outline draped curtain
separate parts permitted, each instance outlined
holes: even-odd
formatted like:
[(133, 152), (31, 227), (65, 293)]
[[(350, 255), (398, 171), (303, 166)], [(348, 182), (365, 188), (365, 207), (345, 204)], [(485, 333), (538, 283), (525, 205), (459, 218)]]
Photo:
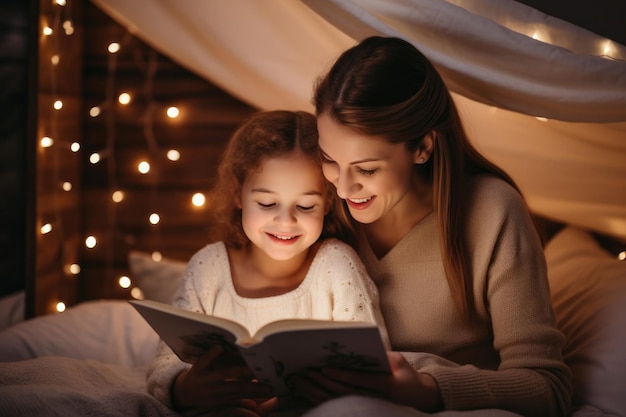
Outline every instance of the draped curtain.
[(326, 71), (340, 53), (368, 35), (400, 36), (417, 46), (439, 69), (452, 92), (471, 139), (484, 154), (507, 170), (520, 186), (532, 210), (541, 215), (626, 239), (626, 47), (620, 44), (511, 0), (494, 2), (481, 0), (242, 0), (216, 1), (173, 0), (91, 0), (101, 9), (162, 53), (244, 101), (260, 109), (293, 109), (313, 111), (310, 100), (315, 79)]

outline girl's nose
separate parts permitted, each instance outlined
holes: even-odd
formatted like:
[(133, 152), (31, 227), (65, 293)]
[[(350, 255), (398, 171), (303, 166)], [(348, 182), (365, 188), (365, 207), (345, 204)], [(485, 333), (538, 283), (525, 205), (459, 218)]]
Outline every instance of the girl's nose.
[(284, 208), (284, 209), (279, 210), (274, 219), (275, 222), (279, 224), (293, 224), (297, 222), (296, 216), (295, 215), (291, 209)]

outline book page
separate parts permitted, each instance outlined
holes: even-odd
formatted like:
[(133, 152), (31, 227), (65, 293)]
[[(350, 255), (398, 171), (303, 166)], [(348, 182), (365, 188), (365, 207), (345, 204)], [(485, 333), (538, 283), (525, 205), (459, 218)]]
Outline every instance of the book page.
[(294, 330), (328, 329), (354, 328), (363, 327), (374, 327), (371, 323), (352, 321), (351, 322), (345, 321), (316, 320), (312, 319), (286, 319), (273, 322), (261, 327), (254, 336), (255, 341), (261, 341), (271, 334)]
[[(278, 395), (289, 395), (288, 381), (290, 376), (307, 369), (318, 369), (324, 367), (335, 367), (365, 372), (389, 373), (390, 369), (385, 349), (378, 329), (375, 325), (348, 322), (353, 326), (347, 328), (346, 323), (330, 322), (339, 324), (322, 328), (302, 328), (266, 335), (262, 342), (240, 350), (245, 360), (260, 380), (273, 386)], [(288, 326), (294, 326), (294, 322)]]
[(130, 302), (159, 335), (164, 342), (173, 350), (182, 361), (192, 363), (200, 356), (216, 344), (222, 344), (226, 352), (225, 357), (239, 357), (237, 343), (249, 344), (251, 339), (247, 330), (242, 325), (229, 320), (186, 310), (165, 304), (147, 300)]

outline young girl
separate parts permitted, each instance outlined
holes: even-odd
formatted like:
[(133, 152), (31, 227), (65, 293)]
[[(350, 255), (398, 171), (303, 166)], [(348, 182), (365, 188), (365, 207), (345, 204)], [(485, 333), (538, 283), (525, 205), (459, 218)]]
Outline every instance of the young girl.
[[(316, 121), (314, 116), (306, 112), (270, 111), (255, 114), (232, 137), (219, 168), (219, 178), (215, 193), (217, 200), (215, 212), (221, 228), (222, 240), (207, 246), (194, 255), (188, 264), (184, 280), (172, 303), (186, 309), (232, 319), (246, 326), (252, 333), (267, 323), (286, 318), (303, 318), (371, 322), (380, 326), (382, 338), (388, 344), (375, 286), (366, 273), (364, 267), (351, 247), (335, 238), (347, 239), (352, 235), (333, 191), (326, 185), (318, 158)], [(256, 399), (270, 397), (269, 388), (253, 381), (250, 371), (241, 365), (227, 365), (219, 361), (220, 347), (212, 349), (191, 367), (179, 360), (165, 344), (161, 343), (156, 356), (148, 371), (147, 390), (166, 404), (180, 411), (228, 409), (230, 414), (253, 415), (258, 411)]]
[[(392, 376), (377, 376), (337, 370), (311, 373), (307, 379), (292, 381), (297, 391), (314, 402), (325, 402), (306, 417), (393, 416), (455, 415), (560, 417), (568, 414), (571, 392), (570, 373), (561, 355), (564, 338), (557, 328), (550, 299), (545, 260), (541, 244), (523, 198), (514, 182), (504, 171), (484, 158), (469, 142), (454, 103), (439, 73), (429, 60), (410, 43), (398, 38), (369, 37), (344, 53), (316, 86), (314, 100), (318, 117), (319, 145), (324, 158), (323, 171), (328, 181), (334, 184), (357, 227), (358, 251), (378, 289), (393, 351), (389, 355), (393, 371)], [(363, 394), (348, 398), (345, 394)]]

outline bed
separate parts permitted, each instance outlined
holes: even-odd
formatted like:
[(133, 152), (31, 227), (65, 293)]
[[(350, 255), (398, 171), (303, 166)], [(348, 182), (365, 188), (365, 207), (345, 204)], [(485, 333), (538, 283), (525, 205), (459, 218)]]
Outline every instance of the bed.
[[(481, 151), (507, 170), (520, 185), (532, 209), (569, 225), (558, 230), (545, 245), (552, 297), (559, 327), (566, 336), (564, 358), (573, 371), (574, 395), (572, 417), (626, 416), (626, 264), (603, 244), (597, 233), (626, 238), (625, 145), (626, 119), (626, 48), (585, 31), (523, 7), (519, 2), (442, 1), (412, 0), (378, 2), (361, 0), (259, 2), (255, 0), (235, 0), (227, 2), (179, 2), (174, 9), (165, 1), (91, 0), (135, 34), (166, 55), (258, 109), (293, 108), (310, 110), (311, 83), (340, 52), (362, 37), (371, 34), (402, 36), (419, 46), (435, 62), (450, 85), (471, 136)], [(0, 300), (0, 416), (176, 416), (145, 391), (145, 371), (159, 341), (156, 335), (126, 300), (110, 299), (82, 302), (61, 313), (19, 322), (24, 309), (19, 295)], [(169, 302), (185, 268), (183, 262), (164, 259), (156, 264), (145, 252), (129, 254), (130, 271), (147, 299)], [(552, 29), (552, 43), (534, 36), (535, 27)], [(494, 50), (509, 59), (494, 60)], [(418, 8), (421, 13), (407, 13), (405, 7)]]
[[(73, 416), (173, 416), (177, 415), (145, 392), (145, 369), (155, 351), (158, 337), (126, 300), (99, 300), (81, 303), (60, 314), (44, 316), (13, 324), (0, 333), (0, 414), (13, 417), (54, 415)], [(605, 248), (591, 231), (568, 225), (556, 233), (545, 246), (553, 302), (559, 326), (566, 336), (565, 359), (573, 371), (575, 391), (572, 416), (626, 416), (626, 335), (623, 324), (626, 320), (626, 262), (621, 261)], [(153, 262), (148, 254), (133, 251), (129, 256), (129, 265), (146, 298), (169, 303), (174, 290), (182, 278), (185, 263), (164, 259), (160, 262)]]
[[(174, 416), (178, 415), (147, 393), (145, 387), (145, 368), (154, 355), (159, 338), (126, 300), (104, 299), (80, 303), (62, 313), (44, 316), (12, 324), (0, 332), (0, 416), (45, 416), (52, 415), (75, 416)], [(148, 253), (130, 252), (129, 265), (146, 298), (169, 303), (182, 277), (186, 265), (182, 262), (165, 259), (155, 263)], [(18, 296), (14, 296), (0, 301), (0, 311), (8, 313), (21, 310)]]

